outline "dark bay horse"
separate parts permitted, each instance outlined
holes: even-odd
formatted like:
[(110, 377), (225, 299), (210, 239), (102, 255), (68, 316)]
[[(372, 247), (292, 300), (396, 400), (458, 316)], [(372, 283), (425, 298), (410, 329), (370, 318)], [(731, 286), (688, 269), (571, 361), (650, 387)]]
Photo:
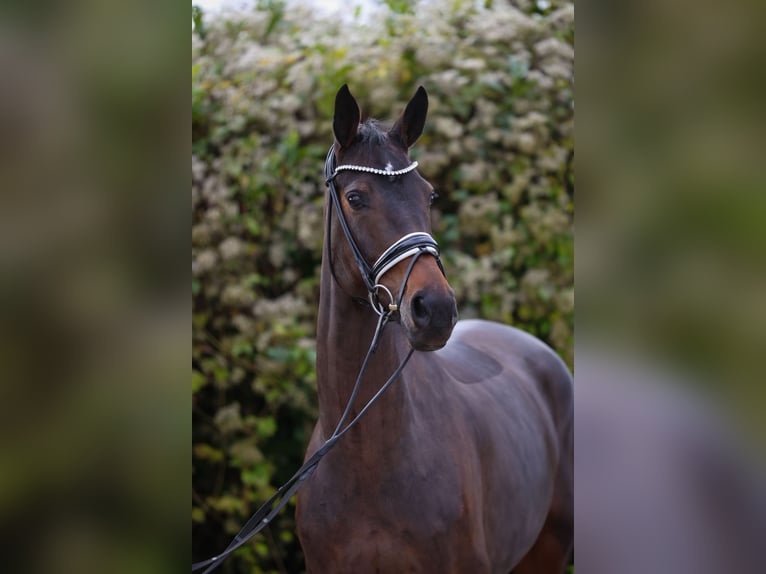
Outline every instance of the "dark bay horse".
[[(433, 250), (426, 250), (421, 258), (404, 258), (379, 275), (376, 282), (402, 300), (369, 363), (350, 414), (353, 418), (414, 348), (415, 352), (397, 380), (317, 468), (298, 495), (296, 519), (309, 574), (404, 573), (558, 573), (564, 570), (571, 550), (573, 531), (573, 396), (571, 374), (557, 355), (540, 341), (510, 326), (475, 320), (458, 322), (455, 298)], [(306, 455), (310, 456), (330, 437), (343, 413), (374, 332), (377, 318), (367, 301), (371, 282), (363, 277), (337, 213), (340, 208), (360, 255), (370, 267), (388, 248), (407, 236), (430, 234), (429, 206), (434, 190), (417, 172), (407, 153), (423, 131), (429, 100), (421, 86), (390, 130), (373, 121), (362, 122), (358, 105), (345, 85), (335, 97), (333, 160), (340, 166), (333, 179), (340, 205), (326, 204), (327, 227), (321, 275), (317, 360), (319, 418)]]

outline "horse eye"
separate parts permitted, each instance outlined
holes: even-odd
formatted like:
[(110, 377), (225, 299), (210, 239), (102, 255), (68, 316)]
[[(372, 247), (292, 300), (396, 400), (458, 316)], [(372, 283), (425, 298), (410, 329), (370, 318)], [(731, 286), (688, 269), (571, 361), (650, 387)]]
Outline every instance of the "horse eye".
[(347, 203), (348, 202), (352, 209), (361, 209), (364, 205), (364, 200), (362, 196), (359, 192), (355, 191), (351, 191), (346, 194)]
[(435, 192), (431, 192), (430, 196), (429, 197), (429, 205), (432, 205), (435, 200), (439, 198), (439, 194)]

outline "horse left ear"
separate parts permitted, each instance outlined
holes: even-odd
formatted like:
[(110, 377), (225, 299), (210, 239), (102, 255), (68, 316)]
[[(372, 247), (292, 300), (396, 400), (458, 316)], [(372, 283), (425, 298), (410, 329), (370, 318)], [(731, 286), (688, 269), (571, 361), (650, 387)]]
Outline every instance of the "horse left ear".
[(333, 123), (333, 129), (336, 140), (342, 149), (346, 149), (350, 147), (356, 137), (358, 131), (360, 120), (360, 110), (356, 101), (345, 83), (339, 90), (336, 96)]
[(398, 139), (404, 145), (405, 149), (409, 149), (421, 135), (425, 124), (428, 108), (428, 98), (426, 90), (421, 85), (408, 103), (404, 111), (394, 124), (389, 133)]

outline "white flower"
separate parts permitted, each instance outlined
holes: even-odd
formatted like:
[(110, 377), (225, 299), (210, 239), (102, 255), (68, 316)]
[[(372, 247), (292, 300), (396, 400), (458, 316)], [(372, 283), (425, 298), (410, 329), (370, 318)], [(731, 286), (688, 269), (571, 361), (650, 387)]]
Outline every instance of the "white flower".
[(239, 257), (245, 250), (245, 244), (237, 237), (227, 237), (219, 246), (219, 250), (224, 261), (225, 260), (230, 260)]
[(556, 57), (570, 61), (574, 59), (574, 49), (569, 45), (556, 38), (550, 37), (535, 44), (534, 49), (538, 56), (542, 58), (547, 58)]
[(434, 125), (434, 131), (443, 135), (448, 139), (453, 140), (463, 136), (463, 126), (458, 121), (451, 117), (446, 117), (442, 116), (442, 117), (435, 118)]
[(469, 58), (467, 59), (460, 59), (454, 62), (454, 66), (459, 69), (471, 71), (481, 70), (486, 67), (486, 63), (482, 59), (476, 58)]
[(571, 81), (573, 74), (573, 70), (571, 66), (567, 66), (560, 61), (545, 62), (541, 66), (542, 71), (553, 78), (565, 79), (563, 80)]
[(206, 249), (198, 254), (196, 258), (193, 259), (192, 266), (192, 274), (195, 276), (200, 276), (212, 270), (216, 267), (218, 261), (218, 257), (213, 249)]
[(248, 306), (252, 305), (254, 301), (254, 297), (252, 292), (244, 286), (240, 284), (228, 284), (223, 290), (221, 294), (221, 302), (226, 305), (231, 306)]

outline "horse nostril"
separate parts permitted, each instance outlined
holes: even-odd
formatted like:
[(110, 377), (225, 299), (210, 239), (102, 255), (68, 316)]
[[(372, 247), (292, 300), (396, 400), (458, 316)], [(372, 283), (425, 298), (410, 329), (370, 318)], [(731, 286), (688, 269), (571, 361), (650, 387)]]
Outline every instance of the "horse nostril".
[(413, 319), (418, 327), (422, 327), (427, 326), (430, 320), (431, 314), (430, 310), (425, 300), (425, 298), (422, 294), (418, 294), (413, 297), (412, 303)]

